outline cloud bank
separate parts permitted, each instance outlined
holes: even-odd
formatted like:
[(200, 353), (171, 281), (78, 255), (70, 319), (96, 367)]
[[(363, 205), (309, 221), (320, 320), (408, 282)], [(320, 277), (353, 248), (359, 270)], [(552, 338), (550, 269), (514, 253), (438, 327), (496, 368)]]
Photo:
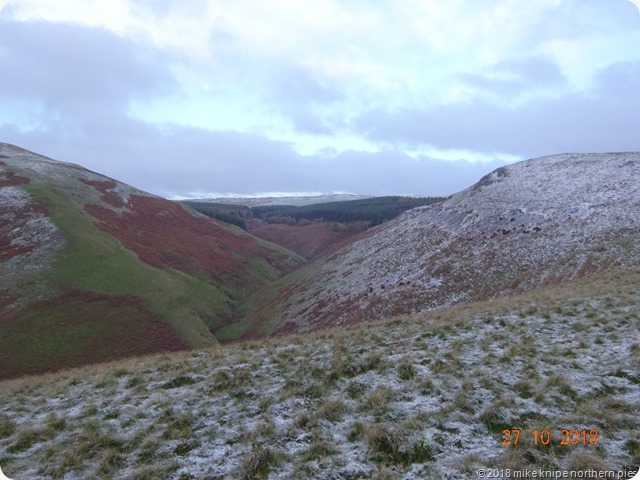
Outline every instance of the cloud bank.
[(273, 191), (443, 195), (465, 188), (487, 172), (507, 162), (560, 152), (640, 150), (640, 50), (640, 13), (628, 0), (543, 0), (527, 3), (508, 0), (435, 2), (426, 0), (338, 1), (237, 1), (116, 0), (112, 2), (22, 0), (7, 3), (0, 17), (0, 139), (66, 161), (75, 162), (163, 196), (184, 196), (198, 192), (250, 194)]

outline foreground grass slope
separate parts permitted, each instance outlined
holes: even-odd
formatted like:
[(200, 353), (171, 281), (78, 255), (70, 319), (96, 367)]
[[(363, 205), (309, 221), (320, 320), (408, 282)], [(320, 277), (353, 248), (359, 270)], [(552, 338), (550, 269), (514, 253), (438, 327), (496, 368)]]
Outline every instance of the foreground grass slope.
[[(475, 303), (348, 329), (144, 358), (0, 383), (0, 466), (13, 479), (97, 478), (140, 479), (213, 479), (260, 478), (283, 479), (469, 479), (482, 467), (520, 469), (528, 467), (569, 470), (633, 470), (640, 464), (640, 268), (622, 271), (610, 270), (567, 284), (494, 301)], [(562, 429), (586, 430), (586, 442), (560, 446)], [(503, 429), (523, 429), (517, 446), (502, 445)], [(550, 445), (535, 444), (532, 432), (537, 429), (551, 431)]]
[(8, 144), (0, 144), (0, 354), (0, 379), (130, 356), (214, 345), (218, 342), (211, 332), (233, 316), (237, 306), (248, 294), (277, 278), (300, 261), (297, 255), (253, 237), (240, 229), (206, 218), (175, 203), (151, 195), (75, 165), (58, 162)]

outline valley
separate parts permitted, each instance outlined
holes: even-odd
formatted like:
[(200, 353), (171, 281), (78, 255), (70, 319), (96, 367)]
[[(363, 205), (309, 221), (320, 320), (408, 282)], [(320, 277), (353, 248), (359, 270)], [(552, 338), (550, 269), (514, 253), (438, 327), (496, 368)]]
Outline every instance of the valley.
[[(304, 262), (301, 257), (276, 245), (264, 242), (236, 227), (207, 218), (178, 204), (146, 193), (75, 165), (55, 161), (10, 145), (0, 144), (0, 196), (3, 200), (0, 216), (0, 235), (2, 251), (0, 298), (0, 378), (36, 373), (153, 352), (208, 346), (218, 343), (211, 331), (225, 323), (248, 295)], [(127, 326), (126, 318), (134, 313), (135, 322)]]
[[(160, 198), (76, 165), (59, 162), (12, 145), (0, 144), (0, 466), (11, 479), (326, 479), (469, 479), (481, 468), (633, 472), (640, 464), (640, 269), (640, 153), (566, 154), (537, 158), (499, 168), (459, 193), (413, 206), (409, 197), (352, 200), (361, 205), (407, 204), (379, 222), (359, 217), (327, 218), (338, 211), (307, 217), (315, 205), (271, 205), (259, 219), (255, 205), (216, 206), (217, 212)], [(505, 443), (505, 432), (522, 431), (518, 445)], [(233, 225), (214, 216), (221, 213), (243, 221)], [(562, 429), (577, 432), (563, 445)], [(549, 431), (548, 443), (536, 434)]]

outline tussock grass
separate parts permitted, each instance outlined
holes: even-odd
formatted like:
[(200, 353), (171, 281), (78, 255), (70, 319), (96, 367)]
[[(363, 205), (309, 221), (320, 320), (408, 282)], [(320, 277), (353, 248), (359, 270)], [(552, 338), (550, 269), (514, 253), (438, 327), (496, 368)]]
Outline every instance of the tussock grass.
[(258, 445), (254, 445), (250, 451), (243, 460), (242, 467), (240, 471), (240, 478), (244, 480), (254, 480), (266, 478), (272, 467), (277, 464), (278, 459), (274, 452), (268, 448)]

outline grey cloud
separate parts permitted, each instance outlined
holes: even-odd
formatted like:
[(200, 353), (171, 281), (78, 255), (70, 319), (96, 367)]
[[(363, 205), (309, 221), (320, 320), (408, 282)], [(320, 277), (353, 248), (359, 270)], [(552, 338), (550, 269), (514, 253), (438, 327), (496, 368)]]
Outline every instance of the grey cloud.
[(297, 130), (305, 133), (322, 134), (328, 134), (332, 132), (333, 126), (319, 114), (319, 108), (343, 99), (343, 94), (337, 87), (319, 80), (309, 71), (302, 67), (285, 66), (275, 71), (271, 76), (268, 86), (267, 96), (274, 109), (285, 115)]
[[(158, 53), (128, 42), (105, 30), (82, 27), (77, 25), (34, 22), (25, 23), (0, 21), (0, 70), (11, 74), (0, 75), (0, 106), (4, 99), (18, 99), (28, 105), (38, 104), (42, 106), (34, 116), (35, 130), (22, 132), (16, 126), (6, 125), (0, 130), (3, 139), (59, 159), (75, 162), (104, 173), (129, 180), (129, 168), (137, 164), (149, 164), (155, 160), (143, 154), (158, 133), (156, 128), (127, 116), (130, 99), (144, 99), (171, 89), (174, 84), (166, 62)], [(10, 107), (6, 107), (5, 116), (10, 113)]]
[(337, 89), (321, 82), (313, 76), (311, 72), (304, 68), (288, 66), (279, 70), (273, 78), (274, 90), (279, 98), (287, 99), (291, 101), (300, 102), (306, 102), (329, 103), (341, 99), (342, 96)]
[[(39, 112), (38, 127), (24, 132), (18, 126), (9, 124), (0, 126), (1, 139), (61, 160), (71, 161), (153, 192), (164, 194), (178, 194), (197, 190), (248, 193), (315, 188), (316, 180), (306, 169), (307, 159), (297, 154), (290, 145), (250, 134), (204, 130), (167, 125), (163, 126), (151, 125), (127, 115), (128, 102), (132, 99), (147, 98), (172, 87), (173, 80), (163, 57), (102, 30), (73, 25), (38, 22), (18, 23), (2, 20), (0, 24), (0, 98), (42, 103), (46, 110)], [(319, 101), (327, 100), (330, 93), (303, 72), (282, 72), (279, 94), (282, 99), (291, 93), (291, 101), (287, 105), (292, 115), (309, 115), (308, 123), (314, 120), (306, 110), (297, 108), (307, 93)]]
[(471, 163), (463, 160), (455, 161), (447, 161), (424, 157), (415, 158), (397, 150), (387, 150), (375, 153), (356, 151), (347, 151), (330, 158), (317, 158), (312, 167), (316, 179), (321, 182), (319, 190), (334, 190), (379, 195), (401, 195), (405, 194), (428, 195), (449, 195), (466, 188), (477, 181), (488, 172), (506, 163), (498, 160), (484, 163)]
[(170, 89), (174, 83), (166, 62), (162, 62), (158, 52), (143, 49), (105, 30), (70, 24), (39, 22), (22, 22), (0, 21), (0, 67), (4, 73), (0, 77), (0, 89), (2, 95), (39, 100), (53, 110), (80, 110), (87, 114), (87, 109), (126, 107), (126, 101), (132, 97), (143, 98)]
[(499, 95), (507, 95), (511, 97), (550, 87), (565, 87), (566, 79), (556, 64), (548, 60), (540, 58), (526, 58), (524, 59), (512, 59), (500, 62), (494, 65), (485, 72), (478, 74), (471, 74), (467, 73), (458, 75), (456, 79), (477, 89)]
[[(40, 129), (24, 132), (9, 124), (0, 127), (2, 139), (61, 160), (74, 162), (152, 192), (164, 195), (184, 194), (190, 192), (230, 192), (248, 194), (271, 191), (345, 191), (375, 194), (448, 194), (465, 187), (491, 169), (492, 165), (472, 166), (413, 158), (394, 150), (377, 153), (353, 152), (308, 156), (299, 155), (290, 145), (251, 134), (203, 130), (169, 125), (156, 126), (128, 117), (126, 109), (129, 100), (155, 94), (172, 85), (172, 79), (165, 62), (108, 32), (72, 25), (39, 23), (21, 24), (2, 22), (0, 26), (0, 61), (3, 71), (11, 71), (14, 75), (0, 77), (0, 88), (4, 95), (43, 102), (50, 111), (43, 114)], [(319, 117), (315, 108), (341, 100), (341, 92), (334, 86), (321, 82), (303, 68), (288, 67), (276, 70), (269, 85), (271, 104), (289, 117), (301, 131), (326, 131), (332, 127)]]
[[(129, 42), (109, 32), (64, 24), (28, 23), (21, 24), (0, 20), (0, 97), (42, 103), (45, 108), (34, 131), (24, 131), (13, 125), (0, 125), (0, 138), (60, 160), (74, 162), (154, 193), (172, 195), (198, 191), (250, 194), (271, 191), (344, 191), (373, 194), (396, 194), (447, 195), (466, 187), (503, 162), (477, 163), (440, 161), (424, 157), (414, 158), (402, 153), (402, 148), (427, 144), (442, 148), (511, 153), (523, 158), (564, 151), (640, 150), (640, 117), (636, 114), (640, 109), (640, 63), (620, 63), (600, 72), (591, 95), (566, 95), (557, 99), (542, 97), (513, 109), (484, 100), (462, 105), (414, 107), (396, 111), (377, 109), (361, 114), (350, 127), (389, 147), (378, 153), (348, 151), (302, 156), (289, 144), (246, 133), (212, 131), (169, 125), (151, 125), (127, 116), (129, 100), (149, 98), (175, 88), (166, 55)], [(322, 81), (303, 68), (259, 64), (267, 70), (258, 72), (250, 57), (237, 57), (235, 63), (224, 63), (238, 45), (229, 37), (220, 45), (226, 76), (257, 74), (255, 79), (239, 78), (248, 85), (254, 85), (277, 114), (286, 116), (300, 132), (327, 133), (342, 127), (321, 115), (326, 107), (340, 104), (343, 93), (338, 86)], [(487, 91), (515, 95), (541, 85), (561, 85), (564, 80), (554, 65), (541, 59), (515, 59), (494, 66), (494, 73), (511, 73), (515, 81), (494, 86), (481, 76), (467, 76), (463, 79)]]
[(352, 124), (356, 130), (367, 134), (370, 139), (387, 143), (415, 145), (426, 144), (441, 148), (510, 153), (524, 158), (567, 151), (605, 151), (640, 150), (640, 139), (635, 132), (640, 131), (640, 98), (638, 86), (640, 75), (640, 62), (615, 64), (600, 72), (595, 81), (595, 87), (591, 95), (572, 94), (557, 98), (544, 97), (532, 100), (516, 109), (481, 100), (470, 103), (406, 109), (395, 112), (379, 109), (364, 113)]
[(22, 132), (14, 127), (6, 125), (0, 127), (0, 138), (59, 160), (73, 162), (151, 192), (168, 196), (197, 191), (252, 193), (288, 189), (293, 190), (311, 183), (299, 156), (285, 143), (272, 141), (255, 135), (231, 132), (209, 131), (192, 128), (172, 126), (157, 127), (123, 117), (117, 120), (123, 126), (115, 130), (101, 130), (70, 133), (61, 126), (50, 125), (47, 129)]
[(597, 80), (595, 89), (597, 94), (609, 101), (616, 101), (620, 103), (636, 105), (640, 104), (640, 61), (636, 62), (622, 62), (614, 64), (607, 68), (600, 71)]
[(156, 194), (167, 196), (183, 195), (195, 192), (207, 192), (247, 194), (278, 191), (340, 191), (378, 195), (390, 194), (448, 195), (467, 187), (504, 162), (476, 163), (439, 161), (423, 157), (416, 159), (401, 152), (390, 150), (376, 153), (349, 151), (334, 155), (301, 156), (286, 143), (269, 140), (255, 135), (230, 132), (215, 132), (183, 127), (154, 127), (130, 119), (122, 131), (78, 137), (56, 128), (41, 131), (21, 132), (10, 126), (0, 126), (0, 138), (60, 160), (73, 162)]

